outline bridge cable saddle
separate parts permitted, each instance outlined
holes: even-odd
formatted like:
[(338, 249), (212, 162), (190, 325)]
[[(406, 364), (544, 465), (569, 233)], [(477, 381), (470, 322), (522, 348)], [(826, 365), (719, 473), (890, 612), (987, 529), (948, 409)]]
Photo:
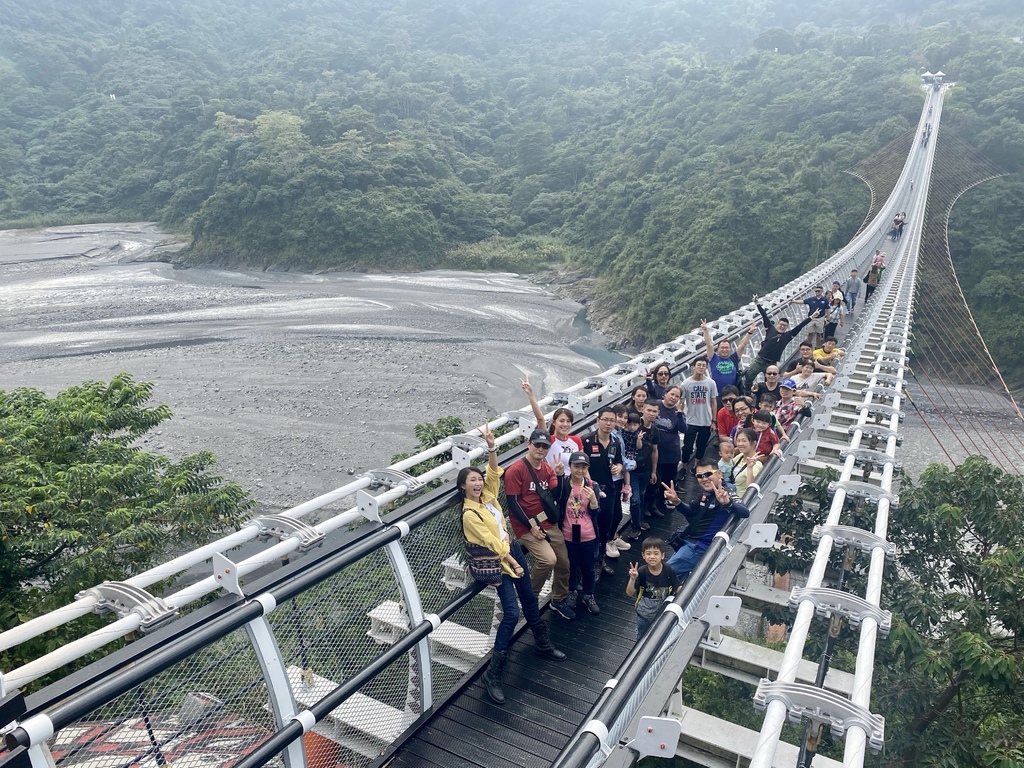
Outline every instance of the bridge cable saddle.
[(887, 561), (894, 560), (895, 550), (893, 545), (870, 531), (852, 526), (834, 525), (816, 525), (812, 532), (812, 543), (817, 544), (824, 535), (831, 536), (835, 544), (844, 547), (852, 547), (861, 552), (867, 553), (876, 548), (883, 549)]
[(585, 385), (587, 389), (598, 389), (603, 387), (607, 388), (610, 394), (622, 394), (622, 386), (618, 379), (611, 376), (598, 376), (585, 379)]
[(133, 613), (141, 618), (140, 628), (144, 633), (154, 629), (171, 619), (177, 616), (178, 611), (160, 598), (152, 595), (142, 588), (125, 583), (109, 581), (76, 594), (76, 599), (93, 598), (98, 600), (94, 610), (97, 614), (102, 615), (113, 612), (120, 618), (124, 618)]
[(527, 437), (537, 425), (537, 419), (532, 415), (519, 410), (505, 412), (501, 415), (507, 419), (509, 425), (517, 425), (520, 436)]
[(834, 481), (829, 483), (828, 488), (829, 492), (833, 494), (840, 489), (844, 490), (849, 497), (862, 498), (877, 505), (883, 499), (888, 500), (891, 508), (898, 508), (898, 496), (875, 485), (865, 482), (849, 480), (850, 481)]
[(808, 601), (813, 603), (816, 615), (826, 617), (830, 614), (840, 615), (847, 619), (853, 628), (859, 628), (864, 618), (871, 618), (877, 623), (879, 635), (884, 638), (888, 636), (891, 626), (891, 613), (857, 595), (840, 590), (823, 587), (797, 587), (792, 590), (789, 600), (789, 608), (795, 612), (801, 602)]
[(326, 535), (301, 520), (295, 519), (281, 515), (272, 514), (255, 518), (252, 522), (259, 527), (258, 538), (265, 541), (270, 538), (276, 538), (279, 542), (292, 537), (298, 538), (299, 543), (298, 551), (305, 552), (321, 544)]
[(553, 404), (565, 406), (577, 415), (586, 415), (588, 412), (588, 403), (577, 394), (569, 392), (555, 392), (550, 395)]
[(890, 402), (899, 394), (894, 387), (880, 386), (873, 386), (871, 387), (867, 387), (862, 390), (862, 394), (871, 394), (874, 400), (875, 398)]
[(371, 488), (376, 489), (382, 487), (392, 490), (399, 485), (406, 485), (409, 494), (413, 494), (424, 487), (424, 482), (404, 471), (387, 468), (366, 471), (361, 477), (371, 480)]
[(866, 449), (845, 449), (840, 452), (840, 459), (844, 460), (850, 456), (854, 457), (855, 466), (866, 467), (881, 471), (886, 464), (892, 464), (895, 470), (902, 469), (902, 463), (898, 461), (893, 457), (882, 451)]
[(871, 374), (875, 380), (877, 384), (883, 384), (894, 385), (899, 382), (905, 381), (900, 377), (890, 374), (881, 373)]
[(872, 403), (868, 408), (867, 413), (869, 417), (879, 421), (886, 418), (890, 418), (894, 415), (898, 416), (898, 422), (904, 421), (906, 416), (905, 411), (898, 409), (893, 406)]
[(876, 753), (884, 747), (884, 718), (869, 711), (836, 693), (802, 683), (786, 683), (761, 679), (753, 700), (756, 711), (764, 712), (771, 701), (780, 701), (786, 706), (788, 719), (791, 724), (799, 724), (804, 717), (816, 725), (829, 724), (833, 737), (842, 738), (849, 727), (856, 726), (865, 731), (869, 747)]
[(880, 371), (897, 372), (902, 371), (906, 369), (905, 361), (901, 360), (899, 361), (883, 358), (878, 360), (877, 365)]
[(903, 441), (902, 437), (898, 434), (897, 430), (878, 424), (854, 424), (849, 427), (848, 433), (852, 435), (859, 431), (861, 432), (862, 439), (867, 439), (881, 441), (885, 441), (891, 438), (896, 438), (896, 446), (901, 446)]

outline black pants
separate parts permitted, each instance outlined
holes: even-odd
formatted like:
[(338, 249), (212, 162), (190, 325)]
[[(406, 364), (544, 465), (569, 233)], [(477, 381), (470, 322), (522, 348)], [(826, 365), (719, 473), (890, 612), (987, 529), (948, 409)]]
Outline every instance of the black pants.
[(695, 454), (698, 461), (703, 459), (710, 438), (711, 430), (711, 426), (701, 426), (689, 425), (685, 433), (682, 449), (682, 462), (685, 466), (689, 462), (694, 445), (696, 442), (696, 450)]
[(659, 463), (657, 466), (657, 473), (658, 483), (650, 488), (653, 488), (654, 498), (652, 506), (657, 507), (660, 511), (665, 511), (662, 483), (667, 485), (675, 481), (677, 477), (679, 468), (678, 461), (669, 463)]

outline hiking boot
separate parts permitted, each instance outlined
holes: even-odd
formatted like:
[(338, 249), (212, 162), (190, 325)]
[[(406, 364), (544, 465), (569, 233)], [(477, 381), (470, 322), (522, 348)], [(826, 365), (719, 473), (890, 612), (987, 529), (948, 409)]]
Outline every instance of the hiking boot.
[(535, 639), (535, 646), (534, 651), (535, 655), (542, 656), (555, 661), (565, 661), (567, 658), (566, 654), (555, 647), (551, 642), (547, 625), (542, 621), (537, 624), (530, 627)]
[(504, 692), (501, 684), (501, 680), (508, 655), (508, 650), (494, 653), (487, 669), (484, 674), (483, 679), (488, 696), (495, 703), (502, 706), (506, 700)]
[(572, 607), (569, 604), (568, 599), (561, 601), (551, 601), (550, 606), (552, 610), (566, 620), (571, 620), (575, 618), (576, 614)]

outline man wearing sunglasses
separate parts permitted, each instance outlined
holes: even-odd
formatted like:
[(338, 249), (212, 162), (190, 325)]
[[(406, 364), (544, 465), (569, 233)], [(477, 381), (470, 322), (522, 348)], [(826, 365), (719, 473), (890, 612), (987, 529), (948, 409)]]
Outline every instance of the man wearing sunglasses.
[(710, 461), (698, 461), (695, 472), (701, 491), (700, 497), (692, 505), (680, 501), (673, 483), (664, 484), (665, 507), (678, 509), (688, 521), (688, 525), (682, 535), (684, 540), (668, 562), (681, 580), (693, 570), (731, 514), (744, 518), (749, 517), (750, 512), (735, 495), (724, 487), (721, 473)]

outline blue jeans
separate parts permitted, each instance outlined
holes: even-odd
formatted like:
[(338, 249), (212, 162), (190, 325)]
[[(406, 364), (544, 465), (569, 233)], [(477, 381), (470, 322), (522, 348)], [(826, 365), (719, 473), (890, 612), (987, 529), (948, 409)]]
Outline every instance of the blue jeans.
[(631, 497), (629, 501), (630, 507), (631, 523), (634, 531), (640, 531), (641, 529), (645, 495), (648, 489), (651, 473), (649, 468), (645, 470), (634, 470), (630, 472)]
[(501, 583), (495, 587), (503, 612), (503, 617), (496, 632), (494, 647), (495, 652), (505, 651), (509, 646), (514, 631), (520, 617), (520, 602), (522, 606), (522, 613), (531, 627), (541, 622), (537, 600), (531, 585), (529, 569), (525, 554), (519, 542), (512, 540), (511, 545), (511, 554), (524, 570), (524, 575), (516, 579), (504, 573)]
[(571, 588), (579, 584), (584, 595), (593, 595), (595, 590), (595, 566), (598, 560), (599, 543), (596, 538), (589, 541), (576, 543), (569, 540), (565, 542), (570, 564), (570, 570), (569, 583)]
[(636, 640), (639, 641), (649, 628), (650, 624), (649, 620), (642, 618), (638, 613), (636, 616)]
[(673, 569), (680, 580), (693, 571), (706, 551), (708, 546), (688, 541), (668, 560), (668, 565), (672, 566)]

